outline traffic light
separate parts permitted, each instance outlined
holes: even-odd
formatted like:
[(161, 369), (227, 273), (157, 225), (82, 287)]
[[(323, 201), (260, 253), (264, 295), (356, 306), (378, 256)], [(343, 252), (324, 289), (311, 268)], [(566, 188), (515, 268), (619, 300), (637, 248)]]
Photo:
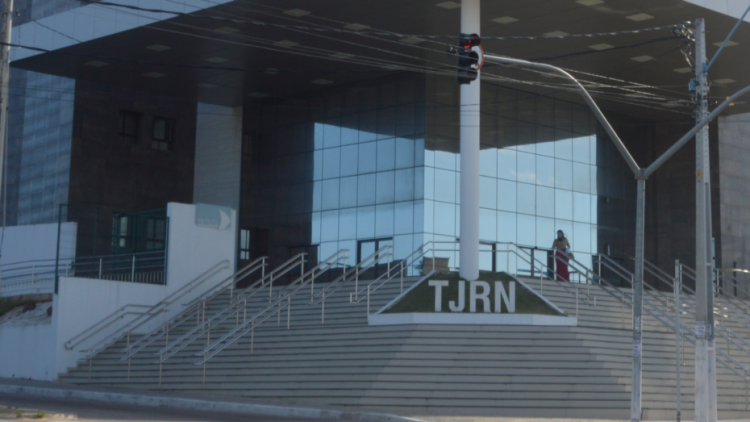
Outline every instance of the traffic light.
[(469, 34), (461, 33), (459, 36), (459, 44), (457, 52), (458, 61), (457, 68), (457, 83), (461, 85), (465, 84), (469, 84), (476, 79), (478, 75), (477, 71), (482, 68), (483, 60), (483, 51), (481, 45), (481, 38), (476, 34)]

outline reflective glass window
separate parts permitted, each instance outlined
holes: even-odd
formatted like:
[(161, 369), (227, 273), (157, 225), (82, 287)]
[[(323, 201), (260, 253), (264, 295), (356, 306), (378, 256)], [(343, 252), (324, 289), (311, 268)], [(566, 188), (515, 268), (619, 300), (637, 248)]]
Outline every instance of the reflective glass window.
[(386, 172), (381, 172), (377, 173), (377, 188), (376, 203), (381, 204), (394, 202), (395, 198), (395, 171), (388, 171)]
[(435, 167), (448, 170), (457, 170), (457, 154), (449, 152), (443, 151), (435, 151), (434, 154)]
[(402, 168), (413, 167), (415, 164), (415, 141), (411, 139), (401, 138), (397, 138), (395, 142), (396, 142), (396, 168)]
[(536, 186), (522, 183), (518, 183), (517, 188), (517, 211), (520, 213), (535, 215), (536, 211), (536, 194), (535, 190)]
[(498, 149), (498, 170), (497, 177), (501, 179), (516, 180), (517, 171), (516, 170), (516, 151), (509, 149)]
[(452, 236), (456, 236), (456, 205), (451, 203), (435, 202), (434, 205), (434, 233), (443, 235)]
[(405, 234), (414, 232), (414, 202), (397, 202), (395, 205), (394, 234)]
[(555, 157), (561, 159), (572, 160), (572, 140), (569, 132), (562, 132), (558, 130), (558, 136), (561, 136), (561, 138), (555, 142)]
[(588, 194), (574, 192), (573, 196), (574, 208), (574, 213), (573, 218), (575, 221), (589, 223), (591, 222), (591, 196)]
[(341, 163), (341, 176), (349, 176), (356, 175), (358, 171), (357, 167), (358, 165), (358, 144), (342, 147), (340, 151), (341, 153), (340, 161)]
[(485, 241), (495, 241), (497, 237), (497, 212), (493, 209), (486, 209), (482, 208), (480, 211), (479, 231), (480, 229), (479, 236), (480, 240)]
[(528, 246), (536, 246), (536, 218), (532, 215), (517, 214), (517, 234), (518, 244)]
[(572, 220), (573, 216), (573, 199), (572, 195), (574, 192), (557, 189), (559, 190), (555, 190), (555, 215), (557, 219)]
[(497, 173), (497, 149), (493, 148), (489, 148), (480, 150), (480, 174), (484, 176), (496, 177)]
[(368, 143), (364, 143), (359, 145), (359, 174), (372, 173), (376, 171), (376, 142), (370, 142)]
[(367, 207), (361, 207), (357, 208), (357, 238), (362, 239), (373, 238), (375, 234), (375, 206), (369, 206)]
[(327, 179), (341, 176), (340, 175), (340, 148), (331, 148), (323, 150), (323, 179)]
[(540, 216), (554, 218), (555, 216), (555, 196), (554, 189), (545, 187), (538, 186), (536, 189), (536, 214)]
[(339, 211), (339, 240), (343, 240), (356, 239), (357, 235), (357, 210), (353, 208), (348, 209), (343, 209)]
[[(592, 253), (591, 244), (591, 237), (590, 235), (591, 229), (589, 224), (577, 223), (577, 222), (573, 224), (573, 233), (576, 240), (575, 248), (572, 250), (585, 253)], [(584, 264), (588, 264), (585, 261)]]
[(367, 174), (358, 176), (358, 185), (357, 189), (358, 197), (358, 206), (372, 205), (376, 203), (376, 174)]
[(518, 152), (517, 157), (517, 179), (519, 182), (532, 183), (536, 182), (536, 155), (520, 152)]
[(498, 210), (516, 212), (517, 196), (517, 183), (515, 182), (503, 180), (499, 179), (497, 182), (498, 190), (497, 196)]
[(339, 221), (338, 216), (339, 212), (337, 209), (332, 211), (326, 211), (322, 212), (321, 223), (321, 242), (332, 241), (338, 240), (338, 231)]
[(357, 177), (355, 176), (353, 177), (346, 177), (340, 179), (340, 197), (339, 201), (341, 208), (357, 207)]
[(395, 173), (395, 201), (403, 201), (415, 199), (414, 185), (415, 187), (415, 172), (413, 167), (408, 169), (398, 170)]
[(390, 139), (382, 140), (377, 142), (377, 167), (376, 167), (378, 171), (384, 171), (393, 170), (395, 167), (395, 139)]
[(435, 169), (435, 200), (439, 201), (455, 203), (456, 201), (456, 172), (440, 169)]
[(389, 237), (394, 235), (394, 204), (376, 205), (376, 231), (375, 233), (376, 237)]
[[(556, 237), (555, 220), (550, 218), (537, 217), (536, 221), (537, 223), (536, 242), (534, 245), (539, 247), (546, 248), (552, 247), (553, 242)], [(540, 261), (545, 262), (542, 255), (534, 258), (540, 259)]]
[(555, 162), (554, 158), (546, 157), (538, 155), (536, 157), (536, 181), (538, 185), (553, 187), (555, 186)]
[(497, 209), (497, 179), (488, 177), (480, 176), (480, 188), (479, 197), (480, 207), (495, 210)]
[(498, 220), (497, 225), (497, 241), (502, 242), (516, 242), (516, 214), (508, 212), (498, 211), (497, 216)]
[(325, 124), (324, 127), (324, 148), (338, 147), (341, 143), (341, 127), (337, 124)]
[(331, 179), (323, 181), (322, 194), (322, 209), (326, 210), (339, 209), (339, 179)]
[(573, 145), (573, 161), (587, 164), (591, 164), (590, 153), (590, 137), (585, 136), (583, 137), (577, 137), (572, 139)]
[(573, 190), (578, 191), (576, 192), (590, 193), (591, 189), (590, 178), (590, 170), (591, 166), (586, 164), (577, 163), (573, 163)]
[(572, 179), (573, 178), (572, 171), (572, 163), (571, 161), (556, 159), (555, 162), (555, 187), (561, 189), (572, 190), (573, 186)]

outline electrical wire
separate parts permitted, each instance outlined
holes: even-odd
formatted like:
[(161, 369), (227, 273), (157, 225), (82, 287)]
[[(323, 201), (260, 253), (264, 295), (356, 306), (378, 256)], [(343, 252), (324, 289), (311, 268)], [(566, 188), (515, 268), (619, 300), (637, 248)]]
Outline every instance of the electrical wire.
[[(170, 14), (177, 16), (220, 21), (239, 24), (249, 24), (287, 29), (295, 29), (309, 31), (330, 32), (354, 35), (392, 36), (402, 38), (435, 39), (457, 39), (456, 35), (436, 35), (408, 34), (380, 31), (359, 31), (334, 28), (319, 28), (300, 25), (294, 25), (276, 24), (262, 21), (231, 18), (224, 18), (210, 15), (185, 13), (163, 9), (149, 8), (95, 0), (80, 0), (86, 3), (117, 7), (153, 13)], [(559, 36), (542, 35), (536, 36), (517, 36), (481, 37), (487, 40), (546, 40), (555, 39), (588, 38), (637, 34), (666, 30), (672, 30), (676, 26), (686, 22), (678, 24), (632, 30), (584, 34), (571, 34)]]

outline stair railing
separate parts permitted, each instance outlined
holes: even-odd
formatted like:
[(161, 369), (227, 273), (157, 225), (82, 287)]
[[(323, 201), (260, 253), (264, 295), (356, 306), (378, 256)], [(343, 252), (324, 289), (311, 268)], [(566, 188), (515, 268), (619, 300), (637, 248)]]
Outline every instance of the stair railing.
[[(113, 312), (67, 341), (64, 346), (67, 350), (71, 350), (119, 322), (127, 316), (137, 316), (124, 327), (118, 327), (101, 339), (82, 351), (86, 353), (85, 360), (89, 359), (108, 347), (124, 336), (148, 323), (158, 316), (165, 316), (170, 306), (186, 295), (210, 280), (219, 272), (225, 270), (229, 267), (229, 260), (223, 260), (215, 265), (157, 303), (153, 305), (128, 304)], [(146, 310), (140, 311), (133, 310), (138, 308)]]
[(129, 344), (119, 352), (126, 354), (121, 360), (129, 359), (142, 350), (162, 338), (168, 339), (170, 331), (176, 328), (182, 323), (194, 317), (198, 319), (200, 314), (204, 312), (206, 304), (218, 296), (228, 291), (230, 292), (230, 297), (234, 295), (235, 284), (243, 280), (256, 272), (260, 270), (263, 277), (267, 266), (268, 257), (261, 257), (244, 266), (235, 273), (215, 284), (212, 288), (193, 300), (179, 313), (144, 335), (134, 342)]
[[(695, 332), (679, 321), (653, 304), (644, 297), (643, 302), (644, 305), (643, 310), (658, 322), (670, 329), (682, 338), (687, 340), (694, 345), (695, 341), (689, 335), (695, 336)], [(739, 372), (726, 361), (717, 355), (717, 360), (727, 368), (741, 378), (747, 383), (750, 379), (750, 369), (739, 361), (717, 346), (715, 350), (727, 360), (739, 367), (744, 374)], [(623, 267), (612, 260), (608, 256), (599, 254), (599, 263), (612, 271), (621, 273), (620, 275), (627, 275), (622, 278), (628, 280), (633, 280), (633, 274)], [(632, 294), (628, 295), (620, 291), (621, 296), (629, 302), (632, 309)], [(614, 289), (619, 291), (617, 288), (604, 278), (600, 278), (604, 283), (609, 285)], [(739, 347), (738, 343), (731, 341), (742, 350), (748, 353), (747, 349), (743, 347)], [(660, 314), (672, 323), (669, 323), (656, 314)], [(720, 325), (720, 328), (728, 331), (733, 334), (728, 328)], [(715, 330), (730, 341), (720, 330)], [(681, 331), (686, 331), (690, 334), (686, 336)], [(680, 307), (683, 301), (687, 303), (684, 299), (680, 299)], [(677, 356), (678, 361), (681, 358)]]
[[(279, 278), (298, 267), (304, 272), (304, 266), (306, 253), (299, 253), (277, 267), (272, 271), (242, 290), (231, 298), (229, 305), (219, 312), (208, 319), (205, 318), (205, 305), (201, 311), (201, 319), (197, 322), (196, 326), (164, 347), (154, 354), (159, 356), (159, 363), (161, 364), (174, 355), (202, 336), (214, 327), (230, 318), (241, 305), (246, 306), (248, 301), (257, 293), (267, 286), (269, 287), (269, 301), (271, 300), (270, 295), (272, 292), (274, 281)], [(128, 358), (126, 355), (123, 360)]]
[(388, 259), (389, 268), (393, 253), (391, 253), (393, 245), (386, 245), (377, 250), (343, 273), (342, 276), (331, 282), (324, 288), (314, 292), (311, 285), (311, 304), (324, 304), (325, 298), (331, 296), (340, 289), (344, 287), (348, 278), (354, 278), (354, 287), (355, 291), (359, 290), (359, 280), (360, 276), (381, 263), (384, 259)]
[[(308, 284), (311, 284), (315, 277), (343, 263), (345, 265), (347, 258), (346, 253), (349, 251), (343, 248), (306, 272), (303, 272), (300, 276), (281, 291), (276, 299), (272, 299), (266, 307), (245, 320), (242, 324), (238, 324), (234, 329), (230, 330), (221, 337), (198, 352), (194, 356), (202, 356), (202, 359), (194, 364), (199, 365), (204, 365), (212, 358), (240, 339), (245, 335), (252, 332), (276, 312), (280, 313), (285, 309), (289, 310), (287, 323), (289, 327), (291, 317), (290, 308), (293, 296)], [(345, 273), (340, 278), (345, 277)]]

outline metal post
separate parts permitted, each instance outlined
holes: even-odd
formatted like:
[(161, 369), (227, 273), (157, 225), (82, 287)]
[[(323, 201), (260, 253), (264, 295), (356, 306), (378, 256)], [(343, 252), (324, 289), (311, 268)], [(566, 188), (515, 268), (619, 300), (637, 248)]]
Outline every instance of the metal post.
[(134, 279), (135, 265), (135, 261), (136, 257), (134, 253), (132, 260), (131, 277), (131, 282), (135, 281)]
[(368, 283), (367, 288), (367, 314), (369, 318), (370, 311), (369, 313), (370, 307), (370, 286)]
[(576, 318), (578, 318), (579, 314), (579, 291), (577, 283), (575, 286), (576, 305)]
[[(711, 234), (710, 207), (710, 173), (708, 127), (704, 127), (696, 133), (696, 314), (695, 381), (695, 422), (716, 422), (715, 379), (715, 360), (713, 334), (713, 306), (712, 283), (710, 277), (711, 250), (710, 246)], [(705, 23), (703, 19), (697, 19), (695, 23), (696, 53), (696, 120), (700, 123), (708, 114), (708, 85), (705, 67), (706, 62)]]
[(322, 302), (321, 311), (321, 324), (324, 324), (324, 319), (325, 301), (325, 290), (323, 290), (322, 293), (322, 299), (321, 304)]
[[(9, 94), (9, 81), (10, 47), (12, 30), (13, 4), (13, 0), (4, 0), (2, 18), (2, 31), (0, 34), (0, 38), (4, 44), (0, 48), (0, 189), (4, 191), (6, 190), (1, 188), (3, 185), (4, 163), (7, 126), (7, 121)], [(6, 197), (8, 192), (3, 192)]]
[(400, 290), (402, 294), (403, 292), (403, 281), (404, 265), (405, 261), (402, 261), (400, 275)]
[(291, 306), (291, 295), (288, 296), (287, 316), (287, 329), (290, 329), (290, 324)]
[(637, 182), (636, 234), (635, 247), (635, 271), (633, 281), (633, 306), (632, 310), (633, 344), (631, 405), (631, 422), (641, 421), (642, 413), (642, 308), (644, 249), (645, 223), (645, 194), (646, 182), (645, 178), (639, 178)]
[(556, 254), (557, 248), (553, 248), (552, 252), (553, 266), (553, 279), (556, 281), (558, 281), (557, 271), (556, 266), (557, 268), (557, 258)]
[[(476, 80), (468, 84), (460, 86), (460, 162), (461, 166), (460, 179), (460, 248), (459, 259), (460, 265), (459, 272), (461, 277), (466, 280), (476, 280), (479, 275), (479, 185), (480, 181), (479, 166), (480, 144), (480, 93), (481, 79), (478, 75)], [(461, 0), (461, 32), (480, 34), (481, 18), (481, 0)]]
[(679, 266), (679, 260), (676, 260), (676, 264), (675, 268), (676, 272), (673, 287), (676, 312), (676, 328), (675, 332), (676, 336), (676, 406), (677, 404), (676, 413), (676, 418), (677, 422), (681, 422), (681, 301), (680, 297), (681, 289), (680, 281), (677, 273)]

